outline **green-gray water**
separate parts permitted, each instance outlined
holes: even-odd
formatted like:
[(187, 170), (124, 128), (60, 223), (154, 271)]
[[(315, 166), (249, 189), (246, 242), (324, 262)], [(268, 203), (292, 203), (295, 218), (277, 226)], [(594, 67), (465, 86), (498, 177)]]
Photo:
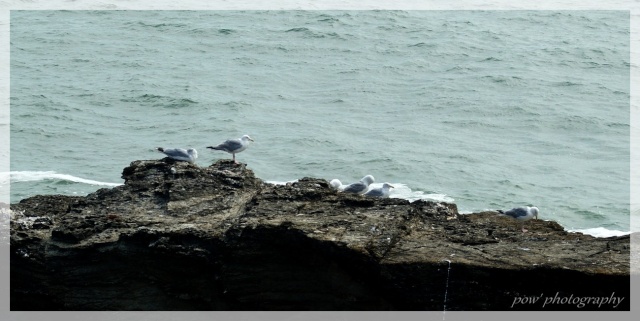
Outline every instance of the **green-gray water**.
[(530, 205), (540, 207), (540, 218), (554, 220), (569, 229), (629, 230), (629, 12), (619, 11), (51, 11), (11, 11), (11, 202), (37, 194), (83, 195), (121, 182), (120, 173), (133, 160), (163, 158), (153, 147), (196, 147), (200, 156), (196, 164), (203, 166), (230, 155), (204, 148), (249, 133), (257, 142), (236, 157), (264, 180), (278, 183), (308, 176), (351, 182), (371, 173), (378, 183), (389, 182), (400, 186), (392, 197), (453, 200), (462, 212)]

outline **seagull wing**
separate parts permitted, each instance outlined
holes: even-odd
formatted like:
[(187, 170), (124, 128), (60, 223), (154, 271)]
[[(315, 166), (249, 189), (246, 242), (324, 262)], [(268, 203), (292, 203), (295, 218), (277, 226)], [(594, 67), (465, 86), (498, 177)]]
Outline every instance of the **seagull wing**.
[(186, 150), (178, 148), (171, 148), (169, 149), (165, 149), (162, 151), (163, 153), (171, 158), (179, 160), (190, 160), (191, 158), (189, 154)]
[(233, 140), (228, 140), (219, 145), (215, 147), (215, 149), (222, 150), (229, 152), (232, 152), (242, 148), (243, 146), (242, 142), (238, 139), (231, 139)]
[(174, 157), (188, 157), (188, 154), (186, 150), (182, 149), (175, 149), (171, 148), (173, 149), (164, 149), (163, 154), (164, 152), (167, 156)]
[(504, 212), (504, 214), (512, 217), (515, 218), (523, 217), (527, 215), (528, 214), (527, 209), (523, 208), (514, 208), (510, 210)]
[(361, 182), (357, 182), (349, 185), (344, 188), (343, 192), (356, 193), (360, 193), (366, 190), (367, 186), (365, 183)]
[(376, 189), (373, 189), (369, 191), (364, 195), (368, 196), (380, 197), (384, 196), (384, 191), (380, 188)]

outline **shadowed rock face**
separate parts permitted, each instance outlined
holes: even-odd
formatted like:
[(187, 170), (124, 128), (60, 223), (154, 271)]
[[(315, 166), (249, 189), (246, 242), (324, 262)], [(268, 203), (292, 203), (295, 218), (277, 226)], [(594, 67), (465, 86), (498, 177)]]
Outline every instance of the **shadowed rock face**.
[[(11, 310), (427, 310), (442, 311), (446, 300), (446, 310), (629, 310), (629, 237), (595, 238), (577, 233), (567, 233), (554, 221), (531, 221), (527, 223), (528, 233), (522, 233), (518, 222), (491, 212), (459, 215), (454, 204), (372, 198), (335, 192), (323, 179), (304, 178), (288, 185), (271, 185), (259, 180), (245, 165), (223, 160), (204, 168), (192, 164), (165, 159), (154, 161), (135, 161), (123, 170), (125, 185), (110, 189), (102, 189), (85, 197), (59, 196), (36, 196), (11, 205)], [(613, 295), (626, 298), (618, 305), (589, 305), (579, 308), (574, 304), (514, 304), (516, 298), (525, 296), (564, 297), (609, 297)]]

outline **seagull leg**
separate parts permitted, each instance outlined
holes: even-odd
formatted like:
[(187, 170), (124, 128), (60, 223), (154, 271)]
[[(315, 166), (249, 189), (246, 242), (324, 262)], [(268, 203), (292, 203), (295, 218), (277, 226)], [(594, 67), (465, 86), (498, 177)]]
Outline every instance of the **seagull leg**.
[(235, 158), (235, 153), (232, 153), (233, 157), (233, 161), (236, 165), (237, 163), (237, 162)]

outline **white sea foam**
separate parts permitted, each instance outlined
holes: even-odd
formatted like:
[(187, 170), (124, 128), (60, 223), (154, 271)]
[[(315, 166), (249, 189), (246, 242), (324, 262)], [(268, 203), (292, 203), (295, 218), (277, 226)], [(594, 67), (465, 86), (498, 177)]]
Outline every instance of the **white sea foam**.
[(8, 176), (7, 172), (0, 173), (0, 185), (4, 185), (7, 180), (7, 175), (11, 183), (40, 181), (47, 180), (60, 180), (99, 186), (109, 186), (113, 187), (122, 185), (123, 184), (97, 181), (74, 176), (72, 175), (56, 173), (55, 171), (11, 171)]
[(596, 237), (603, 238), (610, 237), (627, 235), (631, 233), (632, 232), (627, 232), (616, 230), (612, 230), (602, 227), (598, 227), (596, 228), (568, 230), (566, 231), (571, 232), (577, 232), (589, 235)]

